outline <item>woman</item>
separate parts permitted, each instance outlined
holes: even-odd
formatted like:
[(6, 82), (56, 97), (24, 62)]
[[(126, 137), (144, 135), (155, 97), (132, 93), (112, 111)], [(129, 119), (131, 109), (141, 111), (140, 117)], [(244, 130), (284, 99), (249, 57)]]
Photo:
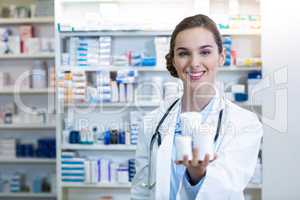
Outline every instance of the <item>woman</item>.
[[(165, 200), (186, 199), (209, 200), (244, 200), (243, 193), (255, 169), (262, 133), (262, 126), (255, 114), (237, 106), (218, 94), (214, 86), (218, 67), (224, 64), (225, 54), (222, 45), (222, 39), (215, 23), (205, 15), (197, 15), (186, 18), (177, 25), (171, 36), (170, 51), (166, 57), (167, 63), (167, 68), (172, 76), (182, 79), (184, 89), (182, 97), (178, 101), (174, 99), (166, 102), (160, 108), (145, 116), (140, 134), (136, 156), (136, 175), (134, 179), (131, 194), (132, 199), (150, 199)], [(193, 159), (188, 161), (186, 155), (180, 160), (175, 161), (176, 148), (174, 144), (174, 139), (177, 135), (178, 116), (182, 112), (199, 112), (203, 118), (213, 124), (216, 139), (214, 144), (216, 155), (211, 162), (206, 154), (204, 161), (198, 161), (198, 148), (193, 149)], [(170, 111), (160, 126), (159, 123), (169, 108)], [(160, 139), (156, 129), (159, 125), (158, 131), (161, 135)]]

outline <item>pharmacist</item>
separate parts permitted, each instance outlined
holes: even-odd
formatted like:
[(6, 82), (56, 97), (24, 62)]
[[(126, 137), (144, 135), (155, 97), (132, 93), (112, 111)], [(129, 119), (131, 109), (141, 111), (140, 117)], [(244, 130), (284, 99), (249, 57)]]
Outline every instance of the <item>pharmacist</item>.
[[(218, 67), (223, 65), (225, 57), (220, 34), (214, 22), (204, 14), (186, 18), (177, 25), (171, 36), (170, 51), (166, 57), (167, 63), (167, 68), (172, 76), (177, 77), (183, 81), (183, 94), (181, 98), (166, 101), (156, 110), (145, 116), (142, 129), (139, 134), (138, 145), (136, 155), (136, 174), (132, 184), (131, 199), (182, 200), (190, 199), (205, 200), (244, 200), (243, 192), (253, 174), (256, 165), (263, 131), (262, 126), (255, 114), (239, 107), (225, 98), (215, 89)], [(191, 124), (207, 124), (209, 128), (207, 135), (201, 134), (201, 129), (187, 128)], [(209, 146), (213, 146), (213, 154), (209, 150)], [(200, 130), (196, 135), (195, 130)], [(188, 135), (189, 129), (192, 135)]]

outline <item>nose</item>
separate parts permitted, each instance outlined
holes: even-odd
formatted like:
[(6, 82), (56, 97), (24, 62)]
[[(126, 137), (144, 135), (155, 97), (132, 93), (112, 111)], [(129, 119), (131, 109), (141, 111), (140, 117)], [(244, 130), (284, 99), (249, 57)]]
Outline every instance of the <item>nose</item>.
[(191, 57), (190, 58), (190, 67), (195, 68), (200, 67), (201, 65), (202, 60), (201, 60), (200, 56), (196, 53), (193, 53)]

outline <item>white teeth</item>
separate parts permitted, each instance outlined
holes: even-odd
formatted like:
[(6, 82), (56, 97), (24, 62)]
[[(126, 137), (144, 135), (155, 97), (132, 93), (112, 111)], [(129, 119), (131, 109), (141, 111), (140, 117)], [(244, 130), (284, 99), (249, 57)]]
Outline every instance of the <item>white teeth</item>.
[(197, 79), (201, 78), (201, 76), (207, 71), (202, 71), (198, 72), (187, 72), (188, 76), (192, 79)]
[(205, 71), (200, 71), (202, 72), (189, 72), (187, 73), (191, 76), (200, 76), (205, 73), (203, 72)]

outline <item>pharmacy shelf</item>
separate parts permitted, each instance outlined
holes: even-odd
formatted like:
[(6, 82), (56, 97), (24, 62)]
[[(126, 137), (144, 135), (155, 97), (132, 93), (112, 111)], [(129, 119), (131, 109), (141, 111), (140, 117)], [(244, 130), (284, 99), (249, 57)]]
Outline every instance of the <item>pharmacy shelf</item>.
[[(132, 3), (136, 2), (140, 3), (141, 2), (145, 3), (148, 2), (152, 3), (154, 1), (152, 0), (61, 0), (62, 3), (80, 3), (84, 2), (87, 3), (85, 2), (94, 3), (104, 3), (102, 2), (106, 3), (113, 2), (111, 3), (122, 2), (128, 2)], [(182, 3), (186, 3), (185, 2), (184, 0), (172, 0), (172, 2)], [(165, 2), (170, 2), (170, 0), (157, 0), (157, 1), (162, 3)]]
[(136, 69), (140, 72), (167, 72), (169, 71), (165, 68), (167, 67), (135, 67), (132, 69)]
[(54, 23), (54, 17), (36, 17), (32, 18), (0, 18), (0, 25), (8, 25), (29, 24), (50, 24)]
[(253, 29), (248, 30), (244, 29), (237, 30), (233, 30), (227, 29), (229, 30), (221, 29), (220, 32), (223, 35), (240, 36), (260, 36), (261, 34), (261, 30), (259, 29), (255, 29), (251, 30)]
[(56, 198), (56, 194), (50, 193), (37, 193), (23, 192), (19, 192), (17, 193), (0, 193), (0, 198), (4, 197), (9, 198), (27, 198), (31, 199), (32, 198)]
[(104, 145), (99, 145), (77, 144), (66, 144), (61, 146), (62, 150), (91, 150), (108, 151), (135, 151), (136, 149), (136, 145), (122, 145), (118, 144)]
[(229, 67), (225, 66), (227, 67), (221, 67), (220, 66), (219, 71), (224, 72), (241, 72), (246, 71), (244, 72), (255, 71), (260, 71), (263, 69), (260, 67), (256, 67), (240, 66), (227, 66)]
[(17, 91), (13, 89), (1, 89), (0, 94), (28, 94), (32, 95), (37, 94), (51, 94), (55, 93), (54, 89), (50, 89), (47, 88), (43, 89), (22, 89), (19, 91)]
[(0, 124), (0, 130), (3, 129), (8, 130), (6, 129), (19, 130), (36, 130), (34, 129), (40, 130), (47, 129), (45, 130), (50, 129), (55, 129), (56, 127), (55, 125), (45, 124)]
[[(90, 30), (84, 31), (79, 30), (73, 31), (62, 31), (61, 30), (60, 35), (63, 39), (65, 37), (92, 36), (112, 36), (112, 37), (116, 36), (120, 36), (135, 37), (140, 36), (144, 37), (149, 36), (171, 36), (172, 32), (173, 31), (167, 30), (147, 30), (129, 29), (128, 27), (128, 30), (117, 30), (97, 31)], [(245, 36), (260, 36), (261, 32), (260, 30), (222, 30), (220, 31), (222, 35)]]
[(56, 159), (52, 159), (38, 158), (4, 158), (0, 157), (0, 163), (3, 164), (8, 164), (15, 163), (26, 164), (24, 163), (29, 164), (54, 164), (56, 163)]
[(111, 189), (115, 189), (113, 188), (120, 189), (130, 189), (131, 187), (131, 183), (100, 183), (96, 184), (78, 183), (64, 183), (63, 181), (62, 186), (64, 188), (96, 188)]
[(6, 60), (23, 59), (53, 59), (55, 58), (55, 54), (53, 53), (38, 53), (34, 54), (5, 54), (0, 55), (0, 60)]
[(144, 37), (149, 36), (169, 36), (171, 35), (171, 31), (153, 31), (139, 30), (135, 30), (131, 29), (133, 30), (119, 30), (95, 31), (64, 31), (60, 32), (60, 35), (63, 39), (64, 37), (89, 36), (130, 36), (135, 37), (140, 36)]
[[(57, 70), (66, 71), (109, 71), (128, 70), (136, 70), (139, 72), (168, 72), (168, 69), (167, 71), (166, 67), (155, 66), (151, 67), (119, 67), (115, 66), (99, 67), (95, 66), (85, 67), (74, 67), (62, 66)], [(246, 71), (261, 70), (261, 67), (257, 67), (237, 66), (229, 66), (227, 67), (221, 67), (220, 66), (219, 71), (224, 72), (241, 72)]]
[(262, 184), (255, 184), (252, 183), (248, 184), (249, 185), (245, 188), (248, 189), (253, 189), (258, 190), (262, 189)]
[(114, 66), (108, 66), (104, 67), (94, 66), (86, 67), (82, 67), (76, 66), (78, 67), (61, 66), (58, 70), (65, 71), (111, 71), (128, 70), (136, 70), (140, 72), (152, 72), (150, 71), (157, 72), (167, 72), (166, 68), (158, 67), (152, 66), (154, 67), (130, 67), (124, 66), (126, 67)]
[(259, 104), (255, 104), (247, 102), (240, 102), (242, 103), (238, 102), (232, 102), (238, 105), (239, 106), (247, 108), (260, 108), (263, 106)]
[(82, 108), (108, 108), (112, 107), (117, 108), (137, 107), (137, 108), (142, 107), (151, 107), (149, 108), (156, 107), (157, 107), (161, 104), (154, 102), (138, 102), (134, 103), (110, 103), (92, 104), (79, 103), (77, 104), (65, 104), (66, 109), (67, 108), (69, 107)]

